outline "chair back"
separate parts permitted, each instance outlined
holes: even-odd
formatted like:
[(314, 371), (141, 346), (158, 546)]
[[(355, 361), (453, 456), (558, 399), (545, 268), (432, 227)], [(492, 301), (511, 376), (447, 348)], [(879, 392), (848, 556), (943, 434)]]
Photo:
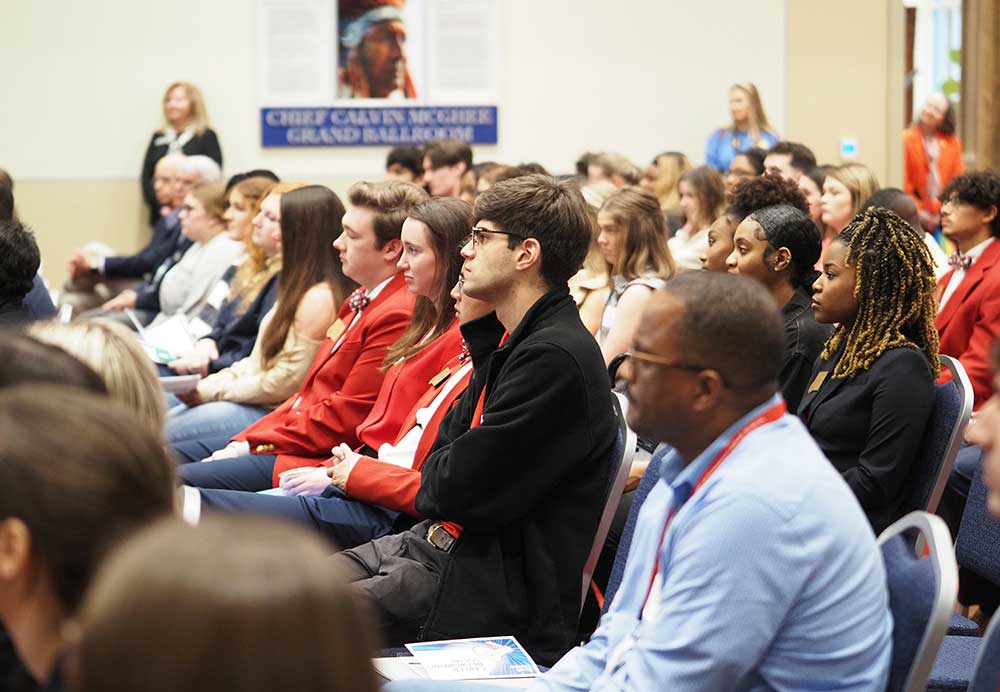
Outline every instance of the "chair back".
[(971, 484), (968, 497), (956, 539), (955, 548), (958, 564), (988, 580), (1000, 589), (1000, 519), (992, 515), (987, 508), (988, 489), (984, 482), (981, 465), (976, 468)]
[(935, 513), (962, 443), (964, 432), (972, 413), (974, 395), (971, 383), (962, 364), (957, 359), (942, 355), (940, 359), (942, 366), (950, 372), (952, 377), (950, 382), (936, 385), (934, 404), (924, 435), (920, 453), (914, 464), (908, 496), (901, 506), (901, 513), (919, 510)]
[[(886, 528), (878, 538), (887, 577), (890, 609), (893, 617), (893, 650), (888, 688), (889, 692), (922, 692), (925, 688), (942, 641), (947, 631), (957, 595), (958, 581), (957, 567), (947, 526), (939, 517), (916, 510)], [(916, 550), (915, 543), (925, 544), (928, 555), (923, 557), (924, 550)], [(923, 541), (914, 541), (914, 531)]]
[(624, 526), (613, 564), (605, 590), (602, 612), (607, 612), (620, 585), (624, 574), (626, 561), (638, 519), (638, 515), (645, 500), (659, 479), (661, 462), (664, 455), (660, 453), (654, 453), (649, 461), (647, 469), (634, 492), (632, 504)]
[(972, 679), (968, 688), (968, 692), (997, 692), (1000, 688), (1000, 617), (993, 617), (982, 640), (978, 654), (975, 668)]
[(627, 425), (626, 416), (628, 405), (627, 399), (620, 393), (612, 392), (612, 404), (619, 423), (615, 444), (613, 448), (604, 507), (590, 551), (584, 567), (580, 608), (581, 615), (585, 603), (595, 569), (622, 496), (637, 446), (637, 435)]

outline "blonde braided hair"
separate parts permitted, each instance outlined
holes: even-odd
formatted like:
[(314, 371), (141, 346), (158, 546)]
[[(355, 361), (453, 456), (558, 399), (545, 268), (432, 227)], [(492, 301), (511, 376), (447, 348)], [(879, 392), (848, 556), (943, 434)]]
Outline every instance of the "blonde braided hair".
[(933, 260), (921, 233), (893, 212), (883, 208), (873, 207), (856, 216), (835, 239), (848, 248), (847, 262), (856, 266), (857, 278), (853, 292), (859, 305), (857, 318), (849, 328), (839, 324), (825, 345), (821, 356), (826, 360), (846, 341), (845, 349), (833, 372), (834, 378), (850, 378), (867, 369), (887, 350), (901, 346), (918, 349), (924, 353), (934, 376), (939, 374), (939, 336), (934, 324), (937, 312), (936, 285)]

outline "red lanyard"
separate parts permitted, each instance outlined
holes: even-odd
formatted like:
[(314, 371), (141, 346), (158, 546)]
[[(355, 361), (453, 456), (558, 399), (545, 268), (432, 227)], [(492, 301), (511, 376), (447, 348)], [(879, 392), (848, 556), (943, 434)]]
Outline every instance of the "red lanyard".
[[(786, 413), (787, 407), (784, 401), (780, 401), (750, 421), (738, 431), (734, 435), (727, 444), (711, 462), (697, 481), (687, 499), (690, 500), (708, 479), (743, 440), (747, 435), (761, 427), (777, 420)], [(640, 613), (641, 619), (641, 613), (650, 597), (659, 568), (659, 553), (668, 528), (678, 507), (671, 507), (658, 540), (654, 560), (654, 567)]]
[[(472, 419), (470, 423), (470, 430), (477, 427), (481, 424), (486, 395), (486, 384), (485, 382), (474, 411)], [(505, 331), (498, 344), (498, 349), (504, 345), (510, 335)]]

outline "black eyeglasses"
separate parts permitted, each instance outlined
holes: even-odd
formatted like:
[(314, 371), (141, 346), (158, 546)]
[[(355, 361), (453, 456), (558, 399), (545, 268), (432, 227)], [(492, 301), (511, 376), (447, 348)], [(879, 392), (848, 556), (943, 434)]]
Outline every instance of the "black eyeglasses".
[(610, 373), (615, 379), (619, 367), (627, 361), (632, 360), (658, 365), (663, 367), (684, 370), (692, 372), (700, 372), (710, 370), (716, 373), (723, 385), (729, 389), (738, 390), (755, 389), (764, 385), (766, 381), (739, 384), (730, 382), (718, 370), (703, 365), (672, 361), (663, 356), (649, 353), (638, 350), (633, 350), (619, 354), (613, 360), (614, 372)]
[(471, 233), (467, 238), (465, 244), (467, 244), (471, 240), (473, 247), (483, 244), (486, 234), (496, 234), (505, 235), (517, 238), (524, 241), (527, 237), (516, 233), (498, 230), (492, 230), (480, 227), (474, 227), (471, 229)]
[(634, 350), (624, 353), (625, 359), (632, 359), (655, 364), (670, 368), (680, 369), (697, 372), (709, 369), (705, 366), (671, 361), (665, 357), (637, 350)]

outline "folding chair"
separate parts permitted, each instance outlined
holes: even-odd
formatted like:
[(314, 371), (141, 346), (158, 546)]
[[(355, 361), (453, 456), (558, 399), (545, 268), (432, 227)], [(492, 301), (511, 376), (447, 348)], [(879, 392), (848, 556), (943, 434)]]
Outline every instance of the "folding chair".
[[(990, 514), (987, 508), (988, 491), (979, 468), (974, 475), (955, 546), (957, 561), (964, 568), (972, 571), (1000, 587), (1000, 520)], [(997, 622), (1000, 618), (994, 617), (985, 637), (949, 636), (945, 638), (930, 678), (928, 689), (937, 690), (973, 690), (972, 684), (977, 679), (979, 666), (993, 666), (992, 671), (1000, 670), (1000, 646)], [(992, 692), (997, 691), (997, 676), (993, 674), (993, 687), (988, 689)], [(988, 647), (992, 653), (992, 662), (989, 654)]]
[(922, 511), (935, 513), (962, 444), (964, 432), (971, 416), (974, 398), (971, 383), (961, 363), (956, 359), (946, 356), (940, 356), (941, 364), (952, 374), (952, 382), (936, 385), (934, 405), (923, 440), (919, 457), (915, 461), (912, 474), (912, 483), (902, 507), (901, 512)]
[[(945, 636), (956, 600), (958, 584), (957, 567), (947, 526), (940, 518), (918, 510), (903, 517), (884, 530), (878, 539), (887, 576), (890, 607), (894, 621), (893, 636), (893, 649), (888, 692), (920, 692), (924, 690), (938, 651)], [(911, 536), (905, 534), (915, 530), (923, 539), (929, 554), (924, 557)]]
[(613, 391), (613, 406), (619, 422), (619, 429), (612, 455), (612, 462), (609, 469), (608, 487), (604, 507), (590, 551), (582, 574), (581, 615), (589, 591), (594, 572), (624, 490), (637, 446), (637, 435), (627, 425), (626, 416), (628, 408), (628, 400), (621, 394)]

